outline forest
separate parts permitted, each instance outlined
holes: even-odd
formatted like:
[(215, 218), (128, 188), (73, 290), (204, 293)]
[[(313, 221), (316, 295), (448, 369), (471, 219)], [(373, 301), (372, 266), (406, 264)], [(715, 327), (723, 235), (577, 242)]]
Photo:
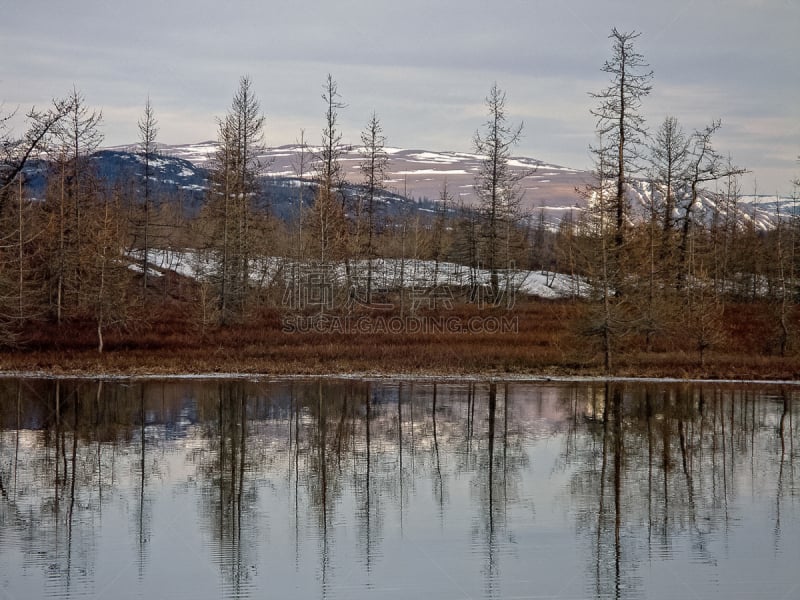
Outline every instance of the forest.
[[(249, 76), (242, 76), (227, 113), (218, 120), (218, 148), (199, 210), (187, 211), (179, 192), (169, 193), (156, 184), (155, 167), (160, 159), (157, 112), (148, 99), (138, 122), (140, 170), (111, 183), (99, 175), (91, 158), (103, 143), (102, 110), (91, 107), (77, 88), (45, 110), (30, 109), (22, 135), (7, 128), (14, 111), (0, 114), (0, 363), (4, 370), (90, 370), (166, 372), (498, 372), (789, 378), (798, 376), (800, 195), (778, 203), (769, 228), (763, 228), (743, 206), (740, 178), (746, 171), (713, 145), (722, 120), (714, 118), (702, 129), (686, 132), (675, 115), (650, 128), (641, 114), (655, 76), (635, 45), (639, 33), (613, 30), (610, 55), (602, 68), (609, 85), (590, 95), (595, 122), (593, 182), (575, 192), (587, 205), (553, 225), (523, 206), (522, 173), (508, 164), (523, 129), (508, 115), (505, 92), (495, 83), (485, 99), (485, 121), (472, 136), (472, 150), (483, 159), (473, 187), (477, 202), (466, 206), (444, 185), (432, 211), (386, 211), (387, 136), (377, 113), (368, 116), (360, 137), (360, 181), (346, 181), (341, 161), (345, 146), (339, 116), (346, 105), (331, 74), (323, 84), (321, 144), (303, 146), (297, 157), (296, 211), (290, 216), (275, 214), (263, 189), (265, 117)], [(313, 326), (301, 332), (285, 324), (300, 315), (318, 324), (346, 314), (372, 323), (378, 318), (436, 318), (442, 315), (474, 323), (503, 317), (514, 330), (380, 330), (344, 332)], [(543, 299), (524, 294), (524, 276), (534, 272), (571, 281), (561, 300)], [(25, 168), (36, 159), (46, 164), (43, 198), (31, 194)], [(193, 263), (192, 273), (163, 266), (166, 255)], [(700, 201), (713, 196), (713, 211)]]

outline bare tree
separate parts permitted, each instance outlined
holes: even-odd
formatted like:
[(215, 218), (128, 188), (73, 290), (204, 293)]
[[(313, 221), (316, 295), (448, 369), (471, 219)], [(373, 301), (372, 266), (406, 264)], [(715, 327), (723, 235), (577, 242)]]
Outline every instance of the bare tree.
[(53, 100), (52, 105), (49, 109), (42, 111), (33, 108), (27, 113), (28, 127), (24, 134), (16, 139), (9, 130), (7, 125), (15, 113), (0, 114), (0, 214), (2, 214), (9, 194), (13, 194), (14, 183), (28, 162), (38, 151), (42, 150), (48, 135), (52, 133), (69, 110), (70, 104), (68, 99), (62, 100)]
[(0, 214), (0, 346), (15, 346), (20, 340), (20, 334), (24, 325), (39, 316), (43, 306), (41, 272), (36, 266), (40, 259), (39, 255), (45, 229), (40, 202), (30, 202), (26, 192), (25, 178), (23, 173), (18, 173), (15, 179), (13, 202), (9, 202), (3, 214)]
[(8, 125), (15, 112), (4, 113), (0, 106), (0, 345), (10, 345), (18, 343), (20, 327), (42, 312), (42, 271), (34, 267), (41, 262), (40, 250), (46, 237), (47, 230), (40, 203), (31, 203), (26, 193), (25, 166), (41, 152), (48, 149), (48, 138), (68, 110), (68, 102), (64, 100), (54, 100), (51, 107), (43, 111), (32, 108), (27, 114), (27, 128), (20, 137), (16, 137)]
[(123, 241), (125, 237), (120, 199), (117, 195), (104, 194), (102, 203), (86, 215), (93, 226), (94, 234), (91, 241), (90, 254), (91, 258), (85, 270), (85, 283), (83, 287), (89, 309), (96, 325), (97, 351), (103, 353), (105, 346), (105, 332), (110, 327), (125, 323), (130, 315), (130, 305), (128, 292), (131, 281), (131, 274), (123, 258)]
[(329, 73), (324, 88), (322, 98), (326, 105), (325, 124), (322, 135), (322, 145), (320, 153), (317, 157), (318, 163), (318, 181), (320, 186), (326, 188), (326, 193), (332, 195), (336, 193), (340, 196), (343, 213), (345, 208), (345, 197), (341, 190), (341, 186), (344, 180), (340, 160), (342, 153), (342, 136), (338, 122), (339, 117), (338, 112), (347, 106), (341, 100), (341, 96), (338, 91), (338, 85)]
[(87, 244), (94, 232), (88, 230), (88, 219), (84, 219), (84, 213), (90, 209), (97, 196), (97, 182), (90, 164), (90, 156), (99, 146), (103, 138), (100, 128), (102, 121), (102, 112), (91, 109), (86, 103), (84, 96), (74, 87), (67, 99), (67, 112), (54, 129), (56, 140), (55, 157), (56, 179), (51, 178), (49, 205), (54, 214), (57, 232), (57, 246), (54, 257), (55, 315), (58, 322), (62, 323), (65, 307), (81, 309), (86, 296), (81, 290), (84, 268), (88, 261), (89, 250)]
[(449, 214), (453, 204), (453, 199), (448, 187), (447, 179), (445, 177), (439, 197), (439, 201), (436, 206), (434, 222), (432, 226), (430, 250), (430, 257), (434, 262), (434, 269), (432, 279), (432, 285), (435, 286), (439, 285), (439, 269), (442, 258), (446, 255), (448, 248), (448, 240), (445, 239)]
[[(599, 341), (603, 356), (604, 371), (609, 374), (612, 370), (616, 344), (621, 335), (623, 324), (619, 316), (618, 306), (623, 300), (614, 288), (620, 284), (621, 279), (617, 270), (620, 264), (612, 259), (618, 249), (610, 243), (615, 230), (610, 222), (611, 212), (609, 206), (615, 206), (609, 184), (609, 170), (606, 162), (609, 152), (595, 152), (596, 161), (595, 174), (596, 183), (585, 190), (592, 204), (592, 209), (584, 223), (584, 235), (590, 243), (590, 248), (583, 256), (584, 268), (591, 282), (593, 306), (583, 330), (585, 336)], [(600, 135), (598, 148), (606, 148)]]
[(261, 112), (260, 104), (252, 90), (252, 83), (249, 77), (242, 76), (227, 115), (218, 121), (218, 135), (219, 145), (212, 173), (208, 211), (217, 227), (212, 244), (216, 256), (217, 272), (215, 277), (217, 284), (220, 321), (225, 323), (235, 316), (240, 316), (245, 309), (250, 281), (251, 261), (253, 257), (253, 203), (259, 192), (258, 177), (261, 167), (258, 156), (263, 147), (263, 132), (265, 119)]
[(297, 140), (298, 151), (294, 160), (293, 167), (298, 179), (298, 201), (296, 218), (297, 234), (295, 249), (297, 258), (302, 260), (304, 256), (303, 247), (303, 234), (302, 225), (304, 214), (305, 177), (310, 163), (310, 155), (307, 143), (305, 137), (305, 130), (301, 129), (299, 141)]
[(148, 95), (143, 114), (137, 123), (139, 132), (139, 150), (144, 167), (143, 193), (142, 206), (143, 211), (142, 234), (143, 241), (142, 256), (142, 288), (143, 298), (148, 285), (150, 241), (150, 226), (152, 215), (152, 189), (151, 174), (153, 161), (157, 156), (157, 149), (156, 140), (158, 132), (158, 123)]
[(451, 246), (449, 256), (451, 260), (467, 268), (467, 280), (460, 282), (468, 288), (468, 297), (470, 301), (474, 300), (479, 292), (479, 279), (478, 274), (479, 260), (479, 220), (476, 210), (471, 206), (467, 206), (461, 198), (455, 209), (455, 216), (453, 220), (453, 242)]
[(690, 260), (689, 251), (690, 234), (695, 218), (695, 211), (698, 207), (698, 200), (704, 184), (723, 178), (746, 173), (745, 169), (728, 165), (723, 160), (720, 154), (713, 148), (712, 141), (713, 134), (721, 127), (721, 120), (716, 120), (702, 130), (695, 130), (689, 142), (689, 151), (685, 189), (683, 197), (680, 202), (680, 207), (682, 211), (681, 220), (681, 232), (679, 246), (679, 287), (683, 285), (689, 273)]
[(643, 56), (637, 52), (634, 45), (640, 34), (636, 32), (620, 32), (614, 27), (609, 37), (612, 41), (612, 57), (604, 63), (602, 70), (610, 76), (610, 84), (600, 92), (589, 94), (599, 104), (589, 112), (596, 118), (597, 146), (591, 147), (595, 165), (595, 181), (583, 190), (590, 202), (590, 208), (584, 220), (588, 245), (584, 250), (583, 259), (591, 285), (593, 302), (583, 331), (586, 336), (599, 341), (603, 355), (604, 370), (610, 373), (619, 343), (631, 330), (636, 320), (632, 308), (636, 277), (631, 277), (635, 253), (626, 231), (629, 221), (629, 205), (626, 193), (634, 175), (641, 170), (641, 149), (646, 137), (645, 120), (641, 113), (642, 100), (650, 93), (653, 74)]
[[(686, 179), (689, 154), (689, 140), (684, 133), (676, 117), (667, 116), (657, 131), (652, 143), (650, 160), (652, 167), (654, 183), (660, 187), (660, 191), (663, 196), (663, 203), (661, 207), (661, 216), (663, 237), (661, 251), (663, 260), (667, 252), (675, 221), (674, 214), (676, 206), (675, 198), (677, 189)], [(655, 195), (655, 190), (651, 190), (651, 194)]]
[(613, 42), (611, 59), (606, 61), (602, 69), (611, 79), (610, 85), (600, 92), (591, 94), (600, 104), (590, 112), (597, 118), (597, 131), (600, 137), (606, 141), (607, 146), (594, 151), (605, 153), (609, 171), (613, 173), (614, 188), (613, 203), (614, 213), (614, 246), (621, 247), (624, 241), (624, 230), (628, 208), (625, 196), (626, 186), (631, 176), (638, 171), (639, 149), (646, 136), (645, 121), (640, 112), (642, 99), (648, 95), (652, 88), (650, 84), (653, 74), (643, 56), (635, 50), (634, 43), (641, 33), (635, 32), (621, 33), (614, 27), (610, 36)]
[(312, 246), (315, 257), (323, 263), (336, 257), (343, 243), (346, 213), (345, 208), (346, 199), (342, 189), (343, 178), (340, 160), (342, 152), (342, 137), (338, 123), (338, 111), (346, 106), (341, 100), (337, 84), (330, 74), (327, 77), (322, 98), (326, 105), (325, 124), (323, 129), (321, 150), (316, 157), (316, 177), (317, 189), (314, 204), (308, 216)]
[(367, 260), (367, 272), (366, 293), (367, 302), (371, 302), (372, 290), (373, 261), (375, 257), (374, 239), (375, 235), (375, 218), (376, 200), (382, 189), (388, 160), (388, 156), (385, 150), (385, 138), (378, 116), (374, 112), (361, 135), (362, 146), (361, 150), (362, 156), (360, 167), (363, 178), (365, 222), (364, 226), (366, 238), (363, 242), (363, 250)]
[(791, 317), (794, 305), (792, 290), (793, 281), (794, 241), (789, 232), (791, 227), (790, 220), (781, 214), (779, 199), (776, 199), (777, 212), (774, 236), (775, 240), (773, 254), (773, 266), (775, 295), (776, 311), (778, 330), (778, 343), (781, 356), (786, 356), (794, 336), (794, 329)]
[(512, 148), (519, 142), (522, 131), (522, 124), (516, 126), (509, 124), (505, 109), (506, 94), (494, 84), (485, 100), (488, 111), (488, 117), (481, 131), (476, 132), (473, 138), (473, 145), (476, 153), (482, 156), (481, 166), (475, 182), (474, 188), (480, 201), (484, 220), (483, 234), (485, 251), (483, 255), (484, 267), (490, 272), (490, 284), (493, 297), (497, 298), (500, 292), (499, 275), (499, 266), (510, 267), (508, 252), (503, 256), (503, 251), (510, 241), (510, 229), (517, 220), (521, 195), (517, 184), (527, 173), (514, 172), (509, 165)]
[[(100, 129), (102, 122), (102, 111), (91, 110), (87, 105), (83, 94), (73, 87), (73, 91), (68, 97), (68, 110), (64, 119), (60, 120), (55, 132), (60, 142), (62, 152), (68, 159), (74, 186), (80, 191), (82, 177), (86, 174), (86, 163), (89, 157), (101, 144), (104, 136)], [(78, 219), (80, 214), (80, 206), (75, 209)]]

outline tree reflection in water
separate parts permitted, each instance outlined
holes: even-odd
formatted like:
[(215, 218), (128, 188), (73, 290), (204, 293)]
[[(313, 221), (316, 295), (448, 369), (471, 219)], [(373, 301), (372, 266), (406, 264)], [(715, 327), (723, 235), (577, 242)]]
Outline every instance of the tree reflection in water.
[[(752, 505), (769, 513), (771, 548), (775, 561), (798, 547), (797, 431), (792, 417), (800, 402), (798, 389), (618, 383), (541, 385), (499, 382), (451, 384), (418, 381), (144, 382), (37, 381), (20, 379), (0, 381), (0, 557), (10, 557), (0, 573), (7, 582), (18, 565), (26, 574), (18, 585), (41, 581), (37, 595), (97, 594), (123, 581), (144, 593), (163, 566), (151, 558), (162, 551), (164, 530), (184, 536), (193, 568), (208, 562), (217, 569), (219, 589), (210, 595), (236, 599), (276, 585), (286, 595), (371, 595), (393, 584), (399, 592), (439, 595), (452, 587), (458, 594), (496, 598), (511, 594), (559, 593), (555, 583), (570, 584), (570, 577), (538, 569), (537, 560), (562, 562), (584, 572), (576, 594), (600, 598), (639, 598), (648, 594), (652, 566), (667, 559), (708, 567), (710, 590), (725, 588), (715, 567), (730, 555), (729, 545), (750, 516), (741, 507), (763, 496), (767, 503)], [(123, 514), (133, 554), (120, 559), (136, 566), (130, 582), (123, 563), (117, 580), (105, 574), (107, 559), (98, 544), (118, 529), (114, 514)], [(195, 500), (180, 514), (199, 527), (196, 539), (159, 508), (170, 498)], [(567, 540), (559, 555), (547, 556), (549, 546), (538, 540), (557, 528)], [(565, 499), (564, 521), (553, 520), (554, 506)], [(404, 574), (405, 569), (418, 570), (419, 582)], [(278, 568), (291, 555), (289, 571)]]
[[(721, 537), (724, 545), (742, 515), (735, 509), (741, 494), (755, 495), (775, 485), (777, 497), (775, 520), (779, 524), (781, 503), (789, 496), (796, 507), (796, 452), (784, 450), (797, 435), (791, 423), (792, 406), (797, 406), (797, 390), (779, 389), (780, 405), (775, 397), (740, 389), (706, 388), (694, 386), (638, 386), (607, 383), (604, 387), (590, 390), (583, 414), (588, 436), (569, 436), (565, 445), (563, 467), (572, 471), (571, 496), (578, 516), (579, 530), (592, 538), (595, 597), (637, 597), (642, 595), (639, 563), (673, 557), (675, 540), (688, 540), (691, 561), (712, 565), (720, 558), (712, 553), (710, 541)], [(776, 549), (780, 527), (776, 525)]]

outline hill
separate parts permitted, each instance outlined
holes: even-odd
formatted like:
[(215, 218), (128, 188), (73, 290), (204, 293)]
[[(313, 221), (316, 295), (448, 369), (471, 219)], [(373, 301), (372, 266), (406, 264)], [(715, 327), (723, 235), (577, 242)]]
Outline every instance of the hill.
[[(481, 157), (471, 153), (414, 149), (386, 148), (389, 158), (385, 184), (387, 191), (397, 197), (437, 202), (446, 183), (448, 193), (456, 204), (463, 202), (466, 206), (475, 206), (478, 200), (473, 189), (475, 178), (480, 169)], [(580, 191), (593, 181), (592, 172), (558, 165), (530, 157), (517, 156), (510, 160), (511, 169), (523, 176), (519, 185), (523, 209), (554, 227), (569, 214), (575, 219), (588, 207), (590, 201)], [(723, 195), (712, 190), (704, 190), (692, 212), (696, 219), (709, 223), (715, 218), (732, 218), (742, 223), (753, 221), (762, 230), (770, 228), (777, 211), (786, 214), (795, 209), (790, 199), (764, 196), (741, 196), (733, 208)], [(299, 171), (300, 153), (307, 152), (306, 161), (310, 161), (319, 148), (285, 145), (265, 149), (259, 158), (265, 176), (277, 182), (297, 182), (301, 179)], [(163, 154), (186, 160), (198, 167), (208, 167), (218, 146), (216, 142), (209, 141), (196, 144), (163, 146)], [(643, 218), (649, 213), (651, 201), (660, 202), (662, 194), (645, 180), (639, 180), (627, 190), (634, 218)], [(348, 146), (343, 149), (341, 160), (347, 180), (355, 185), (361, 180), (360, 167), (361, 157), (358, 147)], [(307, 164), (302, 179), (309, 180), (313, 173), (313, 165)], [(677, 208), (672, 218), (679, 220), (684, 214)]]
[[(384, 193), (381, 198), (386, 215), (413, 212), (430, 214), (437, 205), (446, 186), (452, 206), (476, 207), (478, 202), (473, 184), (480, 168), (481, 157), (470, 153), (413, 149), (387, 148), (388, 160)], [(567, 216), (575, 220), (591, 205), (592, 198), (580, 192), (594, 179), (589, 171), (560, 166), (529, 157), (513, 157), (509, 166), (521, 176), (519, 184), (523, 210), (554, 228)], [(260, 164), (263, 202), (279, 217), (290, 220), (296, 217), (300, 200), (308, 207), (313, 201), (314, 147), (285, 145), (264, 149), (258, 158)], [(151, 180), (157, 192), (168, 199), (179, 197), (184, 210), (193, 215), (203, 203), (218, 142), (208, 141), (195, 144), (159, 145), (159, 156), (151, 162)], [(796, 210), (796, 204), (789, 199), (760, 196), (741, 196), (733, 203), (722, 194), (704, 189), (699, 198), (699, 205), (692, 207), (693, 218), (707, 224), (716, 219), (732, 219), (741, 224), (752, 222), (760, 231), (771, 228), (777, 213), (788, 214)], [(127, 179), (140, 180), (144, 177), (143, 159), (133, 146), (120, 146), (97, 151), (91, 157), (100, 178), (110, 186)], [(664, 194), (645, 180), (638, 180), (627, 188), (632, 218), (639, 220), (648, 217), (653, 202), (658, 206)], [(361, 156), (357, 147), (347, 146), (342, 149), (341, 161), (351, 196), (357, 194), (361, 178), (360, 168)], [(30, 194), (35, 198), (43, 198), (48, 164), (46, 160), (30, 161), (25, 171)], [(679, 203), (672, 217), (678, 223), (685, 213)], [(305, 153), (305, 166), (301, 174), (299, 165), (301, 153)]]

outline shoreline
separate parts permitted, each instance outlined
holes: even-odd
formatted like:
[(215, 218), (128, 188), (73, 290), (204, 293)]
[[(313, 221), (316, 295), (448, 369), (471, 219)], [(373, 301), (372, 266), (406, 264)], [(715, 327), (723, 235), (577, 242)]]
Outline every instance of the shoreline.
[[(800, 349), (792, 347), (785, 357), (766, 344), (765, 325), (758, 320), (763, 311), (753, 306), (730, 306), (724, 341), (700, 354), (681, 334), (663, 334), (647, 352), (642, 349), (643, 339), (634, 339), (616, 348), (610, 372), (605, 370), (596, 342), (581, 335), (574, 324), (581, 321), (581, 306), (570, 302), (531, 301), (517, 307), (518, 331), (514, 333), (443, 334), (383, 333), (286, 333), (272, 312), (252, 321), (204, 331), (192, 327), (185, 317), (143, 324), (140, 328), (114, 330), (106, 338), (105, 351), (97, 352), (94, 333), (88, 323), (45, 323), (22, 339), (19, 347), (0, 350), (0, 376), (11, 377), (117, 379), (292, 379), (305, 378), (418, 379), (445, 381), (557, 381), (778, 382), (789, 385), (800, 381)], [(463, 306), (457, 315), (466, 320), (478, 314), (478, 310)]]
[(120, 381), (186, 381), (244, 380), (254, 382), (273, 382), (307, 380), (410, 381), (419, 381), (435, 383), (482, 382), (545, 383), (591, 383), (595, 382), (634, 383), (692, 384), (800, 386), (800, 380), (745, 378), (741, 379), (725, 378), (624, 376), (584, 375), (554, 375), (515, 373), (481, 373), (445, 374), (402, 372), (363, 372), (341, 373), (332, 372), (311, 374), (295, 373), (274, 374), (266, 373), (220, 372), (192, 373), (188, 372), (158, 373), (129, 373), (89, 372), (85, 371), (69, 373), (46, 371), (10, 371), (0, 370), (0, 379)]

